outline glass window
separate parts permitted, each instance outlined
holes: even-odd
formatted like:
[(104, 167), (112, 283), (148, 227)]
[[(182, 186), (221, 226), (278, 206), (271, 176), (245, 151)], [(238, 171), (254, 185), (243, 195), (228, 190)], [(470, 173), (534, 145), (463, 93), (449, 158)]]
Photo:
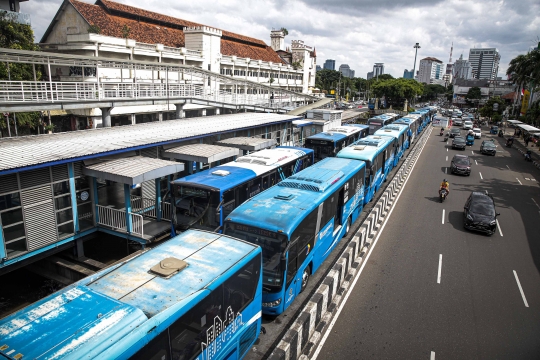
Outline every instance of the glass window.
[(12, 224), (20, 222), (24, 221), (23, 220), (22, 208), (11, 210), (2, 213), (1, 216), (2, 225), (5, 227)]
[(295, 276), (297, 271), (297, 243), (291, 245), (288, 252), (288, 263), (287, 272), (286, 287), (287, 289)]
[(73, 226), (73, 222), (71, 222), (58, 226), (58, 234), (59, 238), (64, 238), (74, 234)]
[(54, 183), (53, 186), (53, 190), (54, 196), (56, 196), (69, 193), (70, 190), (69, 183), (68, 181), (64, 181), (62, 182)]
[(85, 189), (89, 189), (90, 185), (88, 178), (84, 176), (85, 177), (80, 177), (75, 179), (75, 187), (77, 191)]
[(88, 202), (77, 207), (78, 213), (79, 227), (80, 231), (83, 231), (89, 228), (93, 227), (93, 219), (92, 204)]
[(58, 210), (66, 208), (71, 207), (71, 197), (70, 195), (66, 195), (64, 196), (63, 196), (55, 198), (55, 209)]
[(169, 344), (168, 330), (165, 330), (136, 353), (131, 359), (138, 360), (167, 360), (171, 359), (170, 355)]
[(73, 220), (73, 213), (71, 208), (68, 209), (64, 210), (63, 210), (56, 213), (57, 220), (57, 224), (61, 224), (66, 222), (69, 221)]
[(327, 225), (329, 221), (335, 217), (336, 213), (337, 206), (337, 202), (335, 198), (336, 196), (334, 193), (333, 195), (326, 200), (325, 200), (322, 213), (320, 226), (320, 230), (326, 225)]
[[(172, 358), (179, 360), (190, 360), (195, 358), (201, 353), (202, 343), (209, 344), (217, 337), (228, 324), (228, 319), (226, 319), (222, 308), (223, 300), (223, 288), (220, 286), (193, 308), (173, 324), (169, 329)], [(225, 321), (215, 325), (214, 323), (216, 316)]]
[(241, 311), (253, 300), (260, 276), (260, 269), (261, 267), (260, 256), (252, 260), (223, 284), (224, 298), (224, 307), (226, 311), (230, 307), (235, 314)]
[(6, 244), (7, 258), (12, 258), (26, 252), (27, 250), (26, 246), (26, 242), (25, 238), (20, 240), (11, 242), (12, 243)]
[(0, 196), (0, 211), (15, 207), (21, 206), (20, 198), (20, 194), (21, 193), (17, 192), (15, 193), (3, 195)]
[(6, 227), (3, 228), (4, 234), (4, 240), (7, 242), (18, 238), (25, 237), (25, 232), (24, 223), (19, 223), (19, 224)]

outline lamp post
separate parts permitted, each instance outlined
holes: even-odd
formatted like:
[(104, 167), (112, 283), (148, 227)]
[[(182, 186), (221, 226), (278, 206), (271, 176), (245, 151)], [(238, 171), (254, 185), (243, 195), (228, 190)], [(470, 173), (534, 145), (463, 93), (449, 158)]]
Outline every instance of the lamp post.
[(418, 49), (421, 48), (418, 42), (417, 42), (413, 48), (415, 48), (415, 58), (413, 68), (413, 80), (415, 76), (415, 70), (417, 54)]

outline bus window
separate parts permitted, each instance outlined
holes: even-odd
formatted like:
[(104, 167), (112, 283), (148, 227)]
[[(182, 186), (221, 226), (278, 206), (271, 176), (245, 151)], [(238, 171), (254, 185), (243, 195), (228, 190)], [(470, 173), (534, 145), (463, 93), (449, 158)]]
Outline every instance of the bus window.
[(261, 181), (260, 179), (256, 179), (254, 180), (249, 182), (248, 186), (249, 190), (249, 198), (250, 198), (261, 192)]
[(267, 175), (262, 178), (262, 190), (264, 190), (268, 189), (269, 185), (269, 175)]
[(243, 203), (249, 198), (248, 193), (248, 184), (246, 183), (242, 183), (244, 184), (241, 184), (235, 188), (235, 193), (236, 203), (239, 205)]
[(167, 360), (171, 359), (169, 351), (169, 341), (168, 332), (169, 331), (165, 330), (155, 338), (148, 343), (131, 358), (135, 360)]
[(302, 264), (309, 253), (314, 247), (317, 218), (318, 208), (310, 213), (294, 231), (291, 237), (292, 241), (297, 241), (298, 245), (299, 252), (298, 257), (298, 263)]
[(286, 287), (287, 289), (290, 285), (296, 274), (297, 270), (297, 242), (295, 242), (289, 247), (288, 256), (287, 277), (286, 283)]
[(241, 312), (254, 298), (260, 276), (260, 267), (261, 269), (260, 257), (257, 257), (252, 260), (223, 284), (224, 296), (224, 308), (226, 312), (230, 307), (234, 314)]
[(222, 207), (223, 211), (223, 217), (224, 219), (229, 216), (230, 213), (235, 209), (236, 205), (234, 193), (233, 189), (225, 192), (223, 196), (223, 203)]
[(169, 328), (171, 342), (172, 358), (184, 360), (193, 359), (201, 353), (202, 347), (202, 343), (208, 344), (215, 339), (215, 335), (212, 331), (207, 334), (207, 330), (214, 325), (214, 319), (218, 317), (223, 320), (225, 320), (223, 305), (223, 288), (220, 286), (204, 299), (174, 323)]
[(337, 201), (335, 201), (335, 194), (334, 194), (324, 201), (323, 210), (321, 218), (321, 229), (327, 225), (330, 221), (330, 220), (334, 219), (336, 215), (337, 205)]
[(273, 173), (269, 174), (269, 186), (271, 187), (276, 184), (276, 172), (271, 172)]

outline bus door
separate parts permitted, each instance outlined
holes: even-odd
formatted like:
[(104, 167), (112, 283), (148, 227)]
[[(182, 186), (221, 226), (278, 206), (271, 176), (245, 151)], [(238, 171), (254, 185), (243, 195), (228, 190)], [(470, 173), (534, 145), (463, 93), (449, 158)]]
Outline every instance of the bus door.
[(382, 173), (384, 174), (386, 171), (386, 166), (387, 154), (387, 150), (385, 149), (383, 153), (382, 166)]
[(262, 191), (263, 191), (269, 188), (270, 180), (270, 175), (268, 174), (262, 177)]

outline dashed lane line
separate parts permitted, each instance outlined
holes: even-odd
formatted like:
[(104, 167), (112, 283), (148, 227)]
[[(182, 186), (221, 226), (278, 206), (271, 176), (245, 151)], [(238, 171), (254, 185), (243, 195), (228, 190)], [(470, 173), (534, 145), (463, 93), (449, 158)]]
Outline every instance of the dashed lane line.
[(443, 208), (442, 213), (442, 224), (444, 224), (445, 216), (445, 211)]
[(529, 306), (526, 299), (524, 292), (521, 285), (516, 271), (514, 269), (513, 272), (515, 276), (516, 281), (520, 292), (524, 303), (526, 307), (530, 307)]
[(503, 236), (503, 234), (500, 226), (498, 222), (498, 219), (496, 219), (496, 221), (497, 227), (501, 236), (502, 238)]
[(520, 183), (518, 184), (522, 185), (521, 181), (517, 178), (515, 179)]
[(481, 172), (479, 172), (479, 174), (482, 181), (483, 179)]
[(437, 279), (437, 283), (440, 284), (441, 280), (442, 261), (442, 254), (440, 254), (439, 259), (438, 272)]

